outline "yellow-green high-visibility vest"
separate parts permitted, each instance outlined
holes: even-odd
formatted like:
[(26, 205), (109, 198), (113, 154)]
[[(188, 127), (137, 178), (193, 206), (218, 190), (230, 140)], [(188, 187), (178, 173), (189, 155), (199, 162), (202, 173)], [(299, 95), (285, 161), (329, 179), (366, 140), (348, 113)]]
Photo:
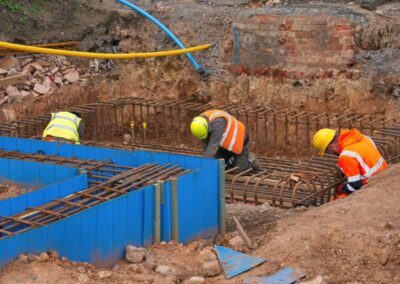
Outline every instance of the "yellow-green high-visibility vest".
[(79, 136), (78, 131), (79, 125), (82, 119), (72, 113), (68, 112), (58, 112), (51, 114), (51, 120), (46, 128), (43, 133), (43, 138), (47, 136), (51, 136), (68, 140), (72, 140), (79, 144)]

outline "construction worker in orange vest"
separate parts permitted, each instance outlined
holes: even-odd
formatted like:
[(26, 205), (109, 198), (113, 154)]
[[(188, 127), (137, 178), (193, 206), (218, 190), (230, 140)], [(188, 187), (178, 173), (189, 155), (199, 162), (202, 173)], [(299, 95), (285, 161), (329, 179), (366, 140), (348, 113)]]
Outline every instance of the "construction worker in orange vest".
[(43, 133), (43, 140), (47, 141), (56, 142), (60, 142), (74, 144), (79, 144), (80, 137), (83, 135), (84, 128), (80, 114), (78, 112), (74, 112), (62, 111), (63, 112), (52, 113), (50, 122), (45, 129)]
[(313, 138), (312, 144), (319, 152), (321, 156), (328, 150), (339, 156), (338, 161), (339, 167), (347, 178), (346, 182), (336, 188), (336, 192), (339, 198), (345, 197), (350, 194), (358, 190), (368, 182), (368, 178), (383, 170), (388, 167), (386, 162), (380, 153), (372, 139), (368, 136), (361, 134), (357, 129), (343, 130), (339, 133), (331, 129), (325, 128), (316, 132)]
[(230, 168), (238, 166), (241, 171), (251, 167), (255, 170), (262, 169), (254, 154), (249, 153), (249, 137), (244, 124), (228, 113), (221, 110), (208, 110), (193, 119), (190, 126), (191, 133), (197, 138), (203, 141), (204, 145), (204, 156), (206, 157), (223, 158), (227, 167)]

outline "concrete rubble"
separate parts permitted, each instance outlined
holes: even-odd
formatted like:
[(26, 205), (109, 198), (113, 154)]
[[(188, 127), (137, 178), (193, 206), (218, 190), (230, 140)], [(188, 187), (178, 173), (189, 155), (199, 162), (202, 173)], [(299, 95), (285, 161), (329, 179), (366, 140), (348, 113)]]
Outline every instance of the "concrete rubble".
[(7, 103), (11, 103), (15, 101), (20, 101), (29, 97), (36, 97), (44, 95), (50, 95), (56, 90), (65, 85), (72, 84), (85, 84), (86, 78), (98, 75), (96, 71), (89, 68), (81, 68), (76, 66), (63, 56), (20, 55), (22, 56), (6, 56), (0, 59), (0, 105)]
[(129, 262), (134, 263), (138, 263), (142, 262), (145, 258), (146, 254), (146, 249), (128, 245), (126, 248), (126, 252), (125, 257)]

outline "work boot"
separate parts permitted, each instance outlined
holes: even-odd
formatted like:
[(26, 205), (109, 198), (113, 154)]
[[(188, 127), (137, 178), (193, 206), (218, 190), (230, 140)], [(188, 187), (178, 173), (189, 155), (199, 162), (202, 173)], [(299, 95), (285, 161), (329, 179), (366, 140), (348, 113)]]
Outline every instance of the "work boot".
[(262, 169), (261, 163), (259, 161), (254, 153), (250, 153), (249, 156), (249, 162), (251, 166), (254, 171), (261, 171)]

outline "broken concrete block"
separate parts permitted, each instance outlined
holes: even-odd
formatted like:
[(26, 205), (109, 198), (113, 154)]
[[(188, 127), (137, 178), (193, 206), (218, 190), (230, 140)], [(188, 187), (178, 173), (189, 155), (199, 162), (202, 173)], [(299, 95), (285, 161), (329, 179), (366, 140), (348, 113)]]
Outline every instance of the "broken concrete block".
[(194, 276), (184, 282), (186, 284), (198, 284), (206, 282), (204, 281), (206, 280), (202, 277), (198, 276)]
[(61, 77), (59, 76), (55, 76), (54, 81), (54, 83), (58, 85), (62, 85), (63, 83), (63, 81)]
[(42, 84), (36, 83), (34, 86), (33, 90), (38, 94), (43, 95), (48, 93), (49, 91), (50, 93), (50, 86), (46, 86)]
[(237, 236), (229, 240), (229, 244), (231, 245), (233, 249), (238, 250), (242, 249), (244, 246), (244, 242), (241, 236)]
[(16, 97), (20, 95), (20, 93), (18, 89), (16, 87), (12, 86), (8, 86), (6, 89), (6, 94), (10, 96), (16, 96)]
[(176, 271), (172, 268), (168, 266), (164, 265), (160, 265), (155, 269), (155, 273), (156, 272), (164, 276), (168, 276), (175, 275), (176, 273)]
[(25, 98), (32, 95), (32, 93), (30, 91), (22, 90), (20, 93), (21, 98)]
[(19, 62), (15, 57), (11, 56), (6, 56), (0, 59), (0, 68), (3, 69), (8, 70), (12, 68), (17, 68), (15, 69), (20, 70), (20, 66)]
[(100, 279), (109, 278), (112, 276), (112, 272), (110, 271), (99, 271), (97, 274)]
[(4, 69), (1, 69), (0, 67), (0, 75), (4, 75), (8, 74), (8, 71)]
[(217, 258), (217, 257), (213, 251), (208, 249), (204, 250), (202, 250), (199, 254), (201, 260), (203, 261), (207, 261), (216, 260)]
[(0, 88), (3, 87), (10, 85), (21, 84), (19, 83), (24, 83), (27, 79), (28, 78), (26, 74), (22, 73), (18, 74), (6, 77), (0, 79)]
[(128, 245), (125, 250), (125, 257), (129, 262), (134, 263), (139, 263), (143, 261), (146, 255), (146, 249), (143, 248), (139, 248), (134, 246)]
[(41, 252), (43, 253), (40, 253), (39, 258), (41, 261), (47, 261), (49, 259), (49, 255), (45, 252)]
[(203, 265), (203, 272), (204, 276), (209, 277), (211, 277), (219, 275), (221, 272), (221, 267), (218, 261), (219, 260), (214, 260), (206, 262)]
[(31, 57), (29, 58), (25, 58), (21, 60), (20, 59), (20, 64), (21, 68), (23, 68), (30, 63), (33, 62), (34, 59)]
[(58, 72), (60, 68), (58, 67), (54, 67), (56, 68), (51, 69), (50, 73), (53, 74), (54, 74)]
[(78, 81), (80, 77), (78, 72), (76, 71), (69, 73), (64, 76), (65, 79), (71, 83), (74, 83)]
[(155, 257), (154, 254), (150, 253), (147, 252), (145, 258), (146, 259), (145, 263), (146, 267), (152, 270), (156, 269), (157, 265), (157, 262)]

